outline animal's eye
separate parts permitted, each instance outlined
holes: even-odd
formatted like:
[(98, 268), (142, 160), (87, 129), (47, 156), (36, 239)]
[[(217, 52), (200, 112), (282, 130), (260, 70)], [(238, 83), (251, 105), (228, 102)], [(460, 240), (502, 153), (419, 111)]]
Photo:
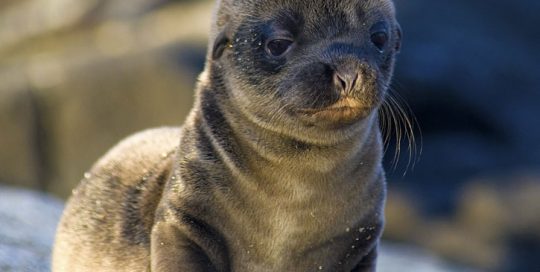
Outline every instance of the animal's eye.
[(280, 57), (286, 54), (292, 46), (293, 42), (292, 40), (284, 39), (275, 39), (267, 42), (265, 48), (267, 53), (274, 57)]
[(371, 27), (370, 32), (371, 34), (370, 39), (371, 37), (371, 42), (382, 52), (389, 40), (388, 29), (386, 22), (378, 22)]
[(371, 36), (371, 40), (374, 45), (381, 51), (383, 50), (388, 41), (388, 34), (384, 31), (379, 31), (377, 32), (372, 34)]

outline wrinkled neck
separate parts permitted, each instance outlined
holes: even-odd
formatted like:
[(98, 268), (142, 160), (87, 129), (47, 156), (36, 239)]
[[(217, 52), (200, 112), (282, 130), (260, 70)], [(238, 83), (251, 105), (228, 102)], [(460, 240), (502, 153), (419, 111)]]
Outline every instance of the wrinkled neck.
[(261, 126), (246, 116), (230, 98), (225, 90), (217, 90), (215, 85), (213, 88), (200, 88), (199, 99), (196, 106), (201, 119), (204, 123), (205, 132), (224, 161), (242, 161), (238, 163), (243, 169), (236, 169), (242, 171), (256, 172), (257, 168), (270, 166), (276, 169), (304, 172), (309, 171), (322, 174), (351, 169), (350, 165), (360, 163), (364, 161), (373, 161), (373, 154), (379, 159), (382, 152), (380, 146), (380, 134), (378, 128), (376, 115), (361, 121), (358, 125), (357, 133), (339, 142), (327, 145), (309, 143), (301, 141), (283, 133), (279, 133)]

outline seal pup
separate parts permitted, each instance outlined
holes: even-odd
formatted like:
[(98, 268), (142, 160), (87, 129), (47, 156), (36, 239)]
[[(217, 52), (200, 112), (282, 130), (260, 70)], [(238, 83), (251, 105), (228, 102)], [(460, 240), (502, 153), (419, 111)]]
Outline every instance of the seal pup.
[(384, 223), (385, 175), (382, 166), (382, 143), (378, 122), (378, 110), (387, 93), (401, 36), (391, 0), (217, 0), (205, 69), (199, 79), (195, 104), (183, 127), (154, 129), (131, 136), (110, 151), (93, 166), (69, 199), (58, 229), (53, 256), (53, 271), (347, 271), (375, 271), (377, 245)]

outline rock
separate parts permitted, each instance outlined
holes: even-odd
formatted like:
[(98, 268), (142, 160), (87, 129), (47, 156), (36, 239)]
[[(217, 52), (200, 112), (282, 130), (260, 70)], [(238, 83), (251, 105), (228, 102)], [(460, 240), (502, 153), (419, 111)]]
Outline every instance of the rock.
[[(40, 126), (36, 117), (36, 109), (35, 100), (32, 94), (28, 89), (19, 91), (9, 90), (0, 91), (0, 182), (15, 184), (21, 186), (39, 188), (38, 180), (40, 173), (43, 169), (41, 151), (38, 147), (39, 145)], [(5, 80), (0, 80), (5, 86), (10, 84)]]
[(403, 240), (407, 239), (409, 241), (416, 241), (415, 237), (423, 233), (418, 231), (422, 229), (426, 224), (425, 219), (419, 212), (419, 210), (410, 196), (397, 191), (389, 191), (385, 209), (385, 217), (391, 219), (385, 222), (385, 237), (389, 239)]
[[(53, 89), (44, 91), (41, 96), (46, 106), (45, 113), (50, 125), (46, 127), (50, 140), (49, 144), (56, 148), (49, 153), (49, 157), (55, 164), (50, 167), (51, 177), (46, 189), (54, 194), (66, 197), (81, 179), (84, 172), (116, 142), (130, 134), (146, 128), (166, 125), (179, 126), (192, 103), (193, 91), (193, 79), (183, 76), (179, 68), (165, 58), (170, 52), (146, 53), (146, 56), (121, 58), (115, 61), (102, 60), (79, 69), (73, 69), (67, 80)], [(94, 82), (100, 82), (98, 86)]]
[[(54, 0), (47, 3), (48, 9), (36, 9), (36, 5), (45, 5), (39, 0), (26, 0), (19, 2), (12, 2), (0, 7), (0, 17), (7, 22), (16, 22), (24, 18), (28, 19), (29, 28), (17, 34), (15, 24), (0, 24), (0, 40), (10, 40), (0, 46), (0, 120), (0, 182), (47, 190), (58, 196), (67, 197), (87, 169), (116, 142), (134, 132), (151, 127), (181, 124), (192, 103), (194, 83), (204, 61), (206, 32), (210, 25), (210, 16), (197, 16), (202, 12), (209, 13), (211, 2), (185, 4), (181, 1), (149, 0), (132, 1), (126, 11), (124, 1), (88, 1), (78, 6), (75, 0)], [(79, 11), (71, 22), (49, 18), (66, 5)], [(27, 18), (25, 11), (36, 15), (32, 18)], [(180, 25), (195, 25), (189, 28), (177, 27)], [(49, 26), (41, 21), (51, 21)]]
[(0, 52), (7, 50), (37, 36), (50, 34), (52, 32), (72, 27), (79, 22), (86, 16), (98, 5), (99, 0), (88, 0), (84, 1), (70, 0), (23, 0), (21, 1), (12, 1), (0, 6), (0, 16), (1, 20), (0, 29)]
[(424, 214), (418, 213), (417, 209), (410, 203), (414, 200), (410, 196), (400, 195), (390, 191), (387, 207), (388, 226), (385, 230), (385, 238), (415, 244), (448, 260), (487, 271), (536, 271), (539, 266), (538, 259), (534, 257), (540, 255), (540, 200), (540, 174), (529, 174), (511, 175), (504, 177), (494, 177), (471, 180), (462, 190), (458, 202), (455, 214), (447, 217), (429, 218)]
[(426, 0), (396, 0), (398, 17), (404, 32), (403, 47), (398, 59), (394, 88), (409, 104), (417, 118), (423, 134), (422, 153), (416, 165), (403, 176), (406, 155), (401, 157), (401, 169), (387, 172), (391, 196), (396, 192), (407, 196), (418, 210), (406, 214), (422, 214), (422, 218), (408, 217), (416, 223), (408, 223), (404, 229), (410, 230), (411, 225), (416, 226), (416, 232), (404, 232), (392, 217), (387, 218), (391, 227), (385, 235), (401, 241), (412, 241), (448, 258), (491, 271), (537, 271), (540, 263), (537, 257), (540, 251), (538, 206), (540, 202), (539, 179), (535, 178), (523, 183), (522, 173), (538, 173), (540, 169), (540, 128), (538, 124), (540, 93), (540, 54), (538, 50), (540, 30), (537, 26), (540, 22), (536, 11), (540, 9), (540, 2), (535, 0), (513, 1), (494, 0), (487, 3), (481, 0), (432, 1)]
[(382, 243), (377, 270), (379, 272), (459, 272), (472, 272), (476, 270), (450, 264), (424, 251), (409, 245), (401, 245), (390, 243)]
[[(417, 195), (425, 212), (439, 215), (452, 213), (463, 184), (486, 173), (505, 174), (526, 170), (533, 171), (540, 169), (540, 128), (536, 117), (540, 115), (538, 104), (540, 100), (540, 54), (537, 49), (540, 30), (535, 26), (540, 22), (535, 11), (540, 9), (540, 2), (535, 0), (512, 2), (501, 0), (489, 1), (489, 8), (483, 0), (461, 0), (442, 2), (423, 0), (398, 1), (397, 5), (398, 15), (404, 33), (403, 50), (399, 56), (394, 84), (396, 91), (405, 97), (416, 115), (423, 134), (423, 152), (413, 171), (403, 178), (399, 169), (390, 179)], [(509, 18), (521, 18), (516, 21)]]
[(54, 239), (54, 235), (57, 223), (60, 217), (63, 206), (62, 202), (49, 196), (39, 193), (0, 186), (0, 271), (31, 271), (36, 272), (45, 271), (49, 271), (51, 246)]
[[(454, 222), (454, 229), (466, 234), (469, 238), (466, 243), (478, 245), (476, 251), (472, 246), (465, 249), (454, 250), (453, 255), (466, 254), (470, 259), (467, 263), (485, 267), (489, 270), (503, 269), (501, 271), (536, 271), (540, 266), (540, 261), (534, 256), (540, 256), (540, 203), (539, 199), (540, 193), (540, 174), (527, 174), (502, 177), (494, 177), (490, 179), (482, 179), (471, 181), (465, 188), (459, 203)], [(486, 259), (479, 257), (498, 252), (498, 256), (492, 258), (491, 267), (485, 266), (491, 262), (481, 262)], [(466, 260), (466, 256), (458, 259)]]

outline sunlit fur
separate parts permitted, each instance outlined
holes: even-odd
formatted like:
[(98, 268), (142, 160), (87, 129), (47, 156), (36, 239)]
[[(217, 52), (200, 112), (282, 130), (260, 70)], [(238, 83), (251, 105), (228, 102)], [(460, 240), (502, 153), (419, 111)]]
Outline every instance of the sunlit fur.
[[(382, 132), (386, 153), (392, 142), (394, 143), (394, 154), (390, 163), (394, 169), (397, 168), (399, 160), (401, 156), (401, 145), (404, 140), (406, 144), (407, 156), (407, 161), (403, 173), (404, 176), (410, 168), (414, 168), (415, 163), (419, 158), (422, 152), (422, 145), (421, 130), (414, 114), (404, 99), (400, 97), (399, 93), (395, 92), (393, 89), (389, 89), (387, 96), (384, 100), (379, 110), (380, 120), (380, 125)], [(418, 140), (416, 135), (421, 136)]]

